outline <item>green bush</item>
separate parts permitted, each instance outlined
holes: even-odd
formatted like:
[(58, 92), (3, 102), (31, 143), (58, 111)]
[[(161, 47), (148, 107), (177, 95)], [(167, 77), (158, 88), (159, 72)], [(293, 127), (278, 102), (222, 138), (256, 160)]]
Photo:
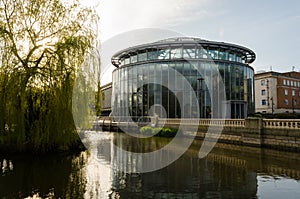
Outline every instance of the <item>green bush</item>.
[(157, 136), (161, 136), (161, 128), (152, 128), (152, 135)]
[(255, 116), (253, 117), (257, 117), (262, 118), (263, 117), (261, 113), (257, 113), (253, 115)]
[(147, 126), (143, 126), (145, 127), (140, 128), (140, 133), (146, 135), (151, 135), (152, 133), (152, 127)]
[(162, 127), (164, 128), (155, 128), (147, 126), (143, 126), (145, 127), (140, 128), (140, 133), (146, 135), (150, 135), (150, 134), (155, 136), (164, 137), (172, 137), (176, 136), (176, 135), (178, 131), (178, 129), (174, 128)]

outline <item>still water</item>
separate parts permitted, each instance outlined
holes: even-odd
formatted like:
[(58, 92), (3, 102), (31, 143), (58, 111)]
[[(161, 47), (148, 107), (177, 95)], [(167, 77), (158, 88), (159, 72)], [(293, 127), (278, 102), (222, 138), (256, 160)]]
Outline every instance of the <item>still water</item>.
[[(103, 132), (101, 133), (89, 132), (86, 136), (92, 139), (87, 145), (89, 150), (78, 154), (70, 155), (46, 155), (42, 156), (20, 155), (0, 155), (0, 198), (111, 198), (185, 198), (189, 199), (196, 198), (294, 198), (300, 198), (300, 154), (294, 153), (225, 144), (217, 144), (211, 152), (203, 159), (198, 159), (198, 152), (202, 141), (195, 140), (187, 151), (177, 160), (168, 166), (153, 172), (143, 173), (126, 173), (115, 169), (116, 159), (120, 160), (112, 145), (117, 145), (125, 150), (132, 151), (147, 151), (156, 150), (167, 144), (171, 140), (166, 138), (136, 139), (123, 134)], [(119, 167), (130, 167), (133, 172), (138, 161), (131, 160), (124, 163), (117, 161)]]

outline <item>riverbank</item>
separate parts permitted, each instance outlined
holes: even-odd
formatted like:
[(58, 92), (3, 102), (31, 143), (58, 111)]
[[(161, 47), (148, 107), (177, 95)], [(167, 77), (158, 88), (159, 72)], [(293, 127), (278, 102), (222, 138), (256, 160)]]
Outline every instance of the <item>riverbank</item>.
[(37, 148), (34, 148), (33, 145), (27, 144), (22, 145), (17, 148), (12, 144), (7, 144), (1, 143), (0, 146), (0, 155), (9, 155), (20, 154), (25, 155), (27, 154), (32, 155), (36, 155), (55, 154), (75, 154), (83, 151), (86, 150), (85, 146), (84, 146), (79, 137), (78, 138), (78, 139), (67, 147), (62, 147), (57, 145), (53, 145), (53, 147), (50, 147), (45, 150)]
[[(158, 118), (155, 122), (155, 126), (162, 127), (178, 128), (182, 126), (186, 129), (192, 127), (197, 129), (196, 139), (218, 140), (219, 143), (229, 143), (247, 146), (250, 146), (266, 148), (271, 148), (279, 150), (300, 152), (300, 120), (292, 119), (266, 119), (258, 118), (236, 119), (200, 119), (202, 120), (194, 119), (166, 119)], [(149, 124), (154, 125), (154, 119), (152, 119), (148, 122), (141, 123), (123, 122), (116, 122), (111, 119), (113, 118), (103, 118), (94, 122), (94, 129), (101, 129), (111, 131), (120, 131), (125, 129), (136, 130), (142, 126)], [(189, 132), (185, 132), (185, 136), (189, 136)]]

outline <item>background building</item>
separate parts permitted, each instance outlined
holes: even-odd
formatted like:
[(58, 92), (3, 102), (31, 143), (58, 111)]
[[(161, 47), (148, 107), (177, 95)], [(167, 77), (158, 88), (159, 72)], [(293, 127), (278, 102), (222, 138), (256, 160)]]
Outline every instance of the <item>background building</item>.
[(109, 116), (111, 112), (111, 105), (112, 89), (112, 83), (107, 83), (109, 84), (104, 85), (101, 87), (102, 95), (103, 96), (101, 106), (102, 106), (101, 109), (101, 116)]
[(262, 72), (255, 74), (255, 92), (256, 102), (255, 106), (256, 108), (256, 112), (265, 113), (300, 113), (300, 73), (295, 71), (283, 73), (275, 72), (272, 71), (268, 72)]
[[(202, 118), (210, 118), (213, 112), (215, 117), (240, 118), (244, 118), (249, 114), (254, 112), (254, 69), (248, 65), (255, 60), (255, 53), (249, 49), (238, 45), (221, 42), (208, 41), (195, 38), (172, 38), (156, 42), (128, 48), (117, 53), (112, 57), (112, 64), (117, 67), (113, 72), (112, 97), (112, 106), (113, 116), (118, 117), (129, 116), (135, 119), (156, 114), (160, 117), (177, 118), (185, 118), (194, 117), (195, 111), (199, 111), (198, 115)], [(179, 79), (182, 75), (188, 82), (192, 89), (191, 90), (184, 85), (184, 80)], [(224, 99), (221, 106), (216, 106), (215, 100), (219, 100), (224, 94)], [(176, 83), (175, 90), (170, 90), (166, 85), (172, 85)], [(224, 83), (225, 89), (220, 89), (220, 80)], [(195, 93), (197, 97), (196, 101), (193, 101), (192, 94)], [(184, 101), (184, 106), (179, 106), (179, 101)], [(199, 110), (194, 106), (196, 102), (199, 104)], [(217, 73), (213, 72), (214, 68), (217, 68)]]

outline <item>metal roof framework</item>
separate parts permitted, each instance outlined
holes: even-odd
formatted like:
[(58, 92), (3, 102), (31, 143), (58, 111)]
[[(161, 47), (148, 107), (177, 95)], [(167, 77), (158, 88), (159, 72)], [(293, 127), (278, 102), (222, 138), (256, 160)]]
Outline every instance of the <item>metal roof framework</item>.
[(129, 56), (138, 54), (138, 53), (150, 51), (163, 49), (183, 47), (194, 46), (198, 48), (219, 49), (223, 49), (223, 50), (237, 53), (241, 55), (247, 64), (252, 63), (256, 58), (255, 53), (251, 50), (245, 47), (238, 45), (229, 43), (203, 40), (199, 38), (187, 37), (179, 37), (175, 38), (170, 38), (151, 43), (139, 45), (132, 47), (127, 48), (118, 52), (112, 56), (111, 61), (114, 66), (119, 67), (121, 58), (125, 57), (129, 57)]

